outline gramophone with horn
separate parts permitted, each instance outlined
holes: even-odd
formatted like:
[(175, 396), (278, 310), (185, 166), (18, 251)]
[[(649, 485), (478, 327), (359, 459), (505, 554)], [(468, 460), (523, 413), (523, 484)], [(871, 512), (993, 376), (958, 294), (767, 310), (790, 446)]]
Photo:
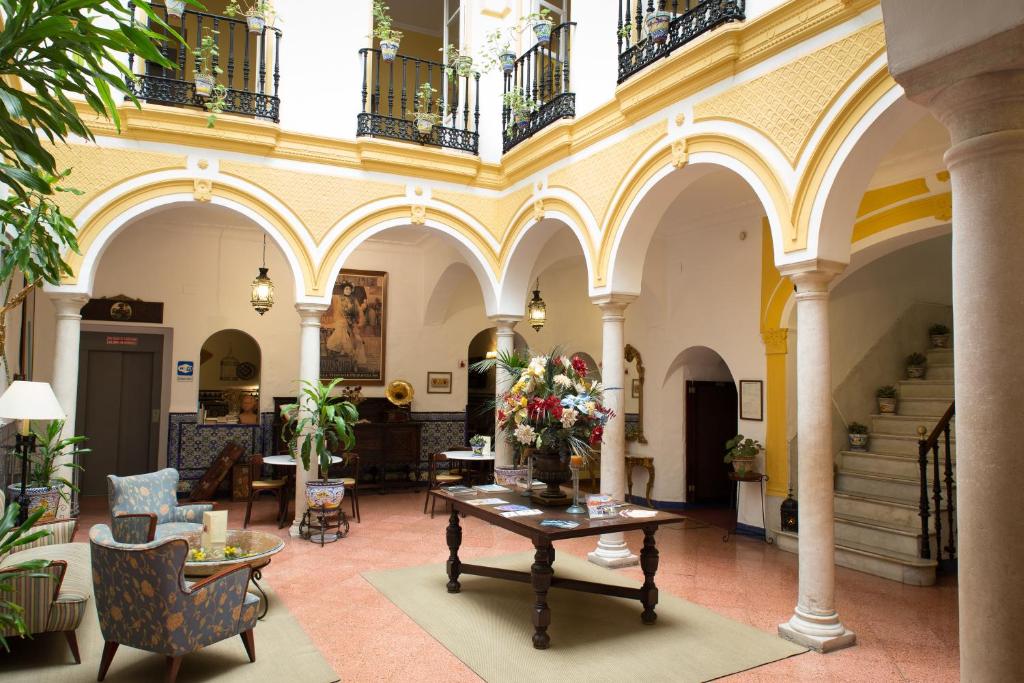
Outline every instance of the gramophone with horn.
[(412, 386), (408, 381), (397, 379), (390, 382), (387, 386), (385, 392), (385, 396), (390, 403), (395, 407), (387, 412), (387, 422), (404, 422), (410, 420), (410, 405), (414, 396), (414, 390)]

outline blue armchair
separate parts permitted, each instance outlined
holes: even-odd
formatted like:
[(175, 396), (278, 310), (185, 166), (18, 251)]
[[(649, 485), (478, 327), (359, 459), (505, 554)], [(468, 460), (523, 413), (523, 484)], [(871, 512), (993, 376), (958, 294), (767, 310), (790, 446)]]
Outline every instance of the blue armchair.
[(152, 473), (123, 477), (108, 475), (108, 493), (112, 521), (111, 525), (114, 539), (123, 543), (143, 543), (173, 535), (202, 530), (202, 512), (213, 510), (211, 504), (177, 505), (177, 487), (179, 475), (176, 469), (168, 468)]
[(120, 644), (166, 656), (167, 660), (167, 682), (174, 683), (184, 655), (236, 635), (241, 637), (250, 661), (255, 661), (254, 630), (260, 600), (246, 591), (251, 569), (246, 565), (227, 569), (195, 583), (188, 583), (182, 577), (189, 546), (183, 538), (169, 538), (142, 544), (126, 544), (115, 541), (110, 528), (105, 525), (95, 525), (90, 532), (94, 595), (101, 631), (105, 643), (97, 679), (102, 682)]

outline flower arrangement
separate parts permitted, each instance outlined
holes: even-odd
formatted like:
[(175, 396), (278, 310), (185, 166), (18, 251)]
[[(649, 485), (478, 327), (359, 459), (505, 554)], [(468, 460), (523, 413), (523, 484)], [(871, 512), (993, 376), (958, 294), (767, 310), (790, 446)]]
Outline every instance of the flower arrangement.
[(603, 385), (587, 378), (588, 370), (586, 362), (577, 356), (570, 358), (556, 350), (546, 355), (536, 355), (530, 352), (500, 352), (497, 358), (481, 361), (473, 366), (474, 371), (483, 372), (496, 367), (513, 378), (513, 384), (496, 401), (497, 427), (507, 441), (519, 451), (529, 448), (552, 452), (569, 453), (586, 458), (602, 440), (604, 427), (615, 413), (603, 405)]

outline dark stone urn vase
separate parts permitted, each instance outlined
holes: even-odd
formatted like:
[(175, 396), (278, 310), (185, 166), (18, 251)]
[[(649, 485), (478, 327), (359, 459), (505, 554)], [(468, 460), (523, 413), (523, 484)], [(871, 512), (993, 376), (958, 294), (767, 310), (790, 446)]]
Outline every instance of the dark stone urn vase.
[(533, 458), (533, 477), (546, 483), (546, 488), (532, 496), (532, 501), (540, 505), (551, 506), (568, 505), (571, 501), (570, 497), (561, 490), (561, 485), (571, 481), (572, 477), (569, 465), (569, 454), (567, 448), (560, 449), (533, 450), (528, 456)]

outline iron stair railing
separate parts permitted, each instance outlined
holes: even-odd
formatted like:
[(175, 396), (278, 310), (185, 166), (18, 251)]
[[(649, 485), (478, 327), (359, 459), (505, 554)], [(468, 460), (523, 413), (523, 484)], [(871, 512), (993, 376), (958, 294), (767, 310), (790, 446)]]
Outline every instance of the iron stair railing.
[[(932, 559), (929, 524), (932, 513), (930, 509), (929, 493), (934, 505), (935, 553), (941, 569), (956, 570), (956, 522), (951, 440), (951, 422), (955, 414), (955, 401), (949, 407), (930, 434), (924, 426), (919, 427), (919, 455), (920, 490), (919, 511), (922, 533), (920, 549), (920, 558)], [(944, 528), (942, 516), (943, 484), (945, 488), (946, 524)], [(932, 483), (929, 491), (929, 455), (932, 455)], [(940, 474), (940, 463), (944, 460), (944, 479)], [(940, 455), (940, 440), (944, 449), (944, 459)], [(943, 547), (943, 534), (945, 530), (946, 543)]]

